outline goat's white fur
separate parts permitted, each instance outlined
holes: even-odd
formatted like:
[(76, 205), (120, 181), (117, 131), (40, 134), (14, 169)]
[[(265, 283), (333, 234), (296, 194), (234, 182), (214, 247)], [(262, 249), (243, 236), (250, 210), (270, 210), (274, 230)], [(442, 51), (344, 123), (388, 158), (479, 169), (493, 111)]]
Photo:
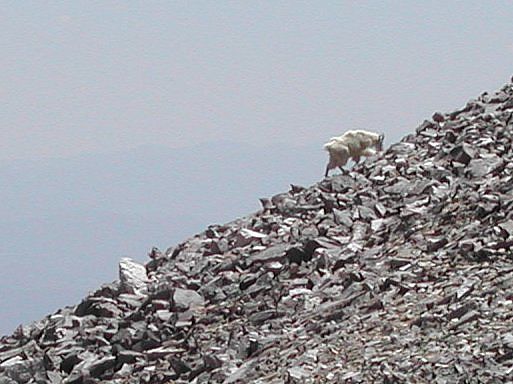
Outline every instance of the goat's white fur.
[(338, 166), (342, 171), (342, 168), (351, 157), (357, 165), (360, 160), (361, 156), (371, 156), (382, 149), (382, 145), (384, 136), (379, 134), (362, 130), (355, 130), (349, 131), (338, 137), (333, 137), (323, 146), (329, 153), (329, 161), (326, 168), (325, 176), (328, 176), (328, 171)]

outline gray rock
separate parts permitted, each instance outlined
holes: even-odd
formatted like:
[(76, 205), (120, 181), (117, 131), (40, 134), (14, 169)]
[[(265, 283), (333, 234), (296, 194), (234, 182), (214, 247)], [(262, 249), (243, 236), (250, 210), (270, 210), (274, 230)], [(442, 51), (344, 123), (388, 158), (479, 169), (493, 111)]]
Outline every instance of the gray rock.
[(457, 146), (452, 149), (450, 153), (454, 160), (465, 165), (468, 165), (470, 161), (474, 158), (475, 154), (475, 152), (468, 144), (464, 143), (463, 145)]
[(0, 377), (0, 384), (18, 384), (17, 382), (12, 379), (8, 377)]
[(334, 213), (335, 221), (337, 224), (341, 224), (349, 228), (351, 228), (353, 224), (352, 216), (350, 212), (336, 209), (334, 209), (333, 212)]
[(480, 178), (486, 176), (500, 166), (502, 162), (500, 158), (496, 156), (492, 157), (471, 160), (469, 164), (469, 172), (472, 177)]
[(512, 236), (513, 234), (513, 220), (506, 220), (506, 221), (499, 224), (498, 224), (500, 228), (506, 232), (507, 236)]
[(258, 264), (276, 261), (280, 261), (284, 259), (287, 246), (286, 244), (277, 244), (279, 245), (272, 246), (265, 249), (249, 256), (247, 260), (249, 264)]
[(106, 371), (111, 369), (115, 367), (116, 358), (113, 356), (106, 356), (104, 357), (96, 360), (92, 362), (91, 363), (88, 367), (89, 372), (91, 376), (97, 378), (101, 376)]
[(118, 307), (114, 300), (103, 297), (90, 297), (83, 300), (81, 304), (76, 308), (75, 313), (76, 315), (81, 317), (83, 316), (92, 315), (98, 317), (115, 318), (120, 316), (122, 312)]
[(234, 246), (237, 247), (243, 247), (253, 242), (257, 241), (266, 237), (266, 235), (246, 228), (242, 228), (238, 233), (235, 242)]
[(261, 324), (265, 322), (278, 316), (279, 316), (277, 312), (273, 310), (269, 310), (260, 312), (254, 314), (249, 317), (249, 321), (254, 324), (257, 325)]
[(123, 350), (118, 353), (117, 358), (117, 362), (120, 364), (127, 364), (134, 363), (139, 359), (144, 359), (145, 355), (142, 353), (134, 351), (128, 350)]
[(198, 292), (191, 290), (176, 288), (174, 291), (173, 297), (174, 307), (179, 310), (183, 311), (192, 308), (196, 308), (204, 306), (205, 302), (202, 296)]

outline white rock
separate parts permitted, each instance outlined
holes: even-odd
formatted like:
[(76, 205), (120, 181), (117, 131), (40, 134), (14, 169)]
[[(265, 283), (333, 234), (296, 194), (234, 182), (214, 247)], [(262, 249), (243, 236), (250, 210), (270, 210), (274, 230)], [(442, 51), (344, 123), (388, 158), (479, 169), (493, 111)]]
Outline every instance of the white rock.
[(121, 283), (121, 287), (124, 292), (132, 293), (137, 294), (147, 294), (147, 284), (148, 280), (145, 267), (129, 258), (122, 258), (119, 264), (119, 278)]
[(251, 230), (246, 228), (243, 228), (238, 232), (235, 244), (236, 247), (243, 247), (249, 244), (254, 241), (267, 237), (267, 235), (262, 233)]
[(0, 368), (5, 368), (13, 366), (24, 361), (24, 359), (20, 356), (15, 356), (9, 359), (8, 359), (0, 364)]

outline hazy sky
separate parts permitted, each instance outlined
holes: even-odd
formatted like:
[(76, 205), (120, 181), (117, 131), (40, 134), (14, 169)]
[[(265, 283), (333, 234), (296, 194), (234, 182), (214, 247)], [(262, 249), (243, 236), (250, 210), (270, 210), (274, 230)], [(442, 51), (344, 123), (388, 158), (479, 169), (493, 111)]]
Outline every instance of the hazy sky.
[(4, 1), (0, 3), (0, 93), (2, 100), (0, 119), (0, 159), (66, 156), (82, 152), (119, 150), (145, 144), (186, 145), (191, 142), (225, 138), (251, 143), (286, 142), (321, 142), (331, 135), (355, 127), (383, 130), (392, 139), (397, 139), (435, 110), (453, 108), (481, 91), (499, 86), (513, 74), (513, 7), (509, 1), (431, 1), (425, 2), (401, 1), (228, 1), (114, 1), (74, 1), (70, 2)]
[(513, 4), (509, 1), (208, 1), (0, 1), (0, 334), (11, 331), (17, 324), (34, 320), (62, 306), (77, 303), (87, 292), (115, 278), (117, 261), (125, 254), (142, 261), (153, 244), (164, 248), (204, 229), (210, 223), (227, 221), (255, 210), (258, 197), (285, 191), (289, 183), (310, 184), (322, 179), (326, 158), (321, 146), (328, 138), (349, 129), (360, 128), (385, 132), (387, 145), (414, 131), (416, 126), (437, 111), (451, 111), (487, 90), (497, 89), (513, 76)]

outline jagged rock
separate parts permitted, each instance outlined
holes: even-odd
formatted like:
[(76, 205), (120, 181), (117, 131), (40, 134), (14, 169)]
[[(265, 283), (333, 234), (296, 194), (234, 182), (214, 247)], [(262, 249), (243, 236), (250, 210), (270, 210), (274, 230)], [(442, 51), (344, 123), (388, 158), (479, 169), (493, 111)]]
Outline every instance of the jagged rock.
[(14, 382), (22, 384), (29, 383), (34, 376), (39, 372), (43, 371), (44, 367), (41, 360), (36, 358), (23, 359), (18, 356), (4, 362), (0, 368), (0, 373), (3, 372), (3, 376), (10, 379), (14, 380)]
[(17, 382), (12, 379), (8, 377), (0, 377), (0, 384), (18, 384)]
[(121, 288), (123, 292), (139, 294), (145, 294), (147, 291), (147, 279), (146, 268), (142, 265), (128, 258), (122, 258), (119, 264), (119, 277), (121, 284)]
[(499, 224), (498, 224), (500, 228), (506, 232), (508, 236), (512, 236), (513, 234), (513, 220), (508, 220)]
[[(51, 371), (47, 371), (46, 375), (50, 383), (51, 384), (58, 384), (62, 383), (62, 376), (57, 372)], [(0, 382), (1, 384), (1, 380)]]
[(83, 300), (81, 304), (76, 307), (75, 314), (78, 316), (83, 316), (92, 315), (98, 317), (114, 318), (120, 316), (122, 312), (118, 307), (116, 301), (103, 297), (90, 297)]
[(454, 160), (465, 165), (468, 165), (470, 161), (474, 158), (475, 154), (475, 152), (468, 144), (464, 143), (463, 145), (457, 146), (452, 149), (450, 153)]
[(105, 356), (105, 357), (98, 359), (91, 363), (88, 367), (89, 372), (91, 376), (96, 378), (99, 377), (106, 371), (113, 368), (115, 366), (116, 358), (113, 356)]
[(242, 228), (238, 233), (234, 244), (235, 247), (243, 247), (255, 241), (262, 239), (266, 237), (266, 235), (256, 231), (251, 230), (246, 228)]
[(175, 288), (173, 295), (174, 307), (179, 310), (186, 310), (190, 308), (200, 307), (204, 305), (205, 303), (203, 298), (200, 294), (195, 291), (178, 288)]
[(285, 256), (285, 252), (287, 248), (287, 244), (277, 244), (279, 245), (272, 246), (268, 248), (251, 255), (248, 259), (249, 264), (258, 264), (282, 260)]
[(63, 358), (60, 364), (60, 370), (65, 372), (69, 374), (77, 364), (81, 362), (83, 360), (79, 357), (79, 353), (83, 352), (83, 350), (81, 349), (74, 349), (76, 350), (71, 350), (67, 351), (67, 353)]
[(211, 245), (211, 252), (214, 254), (223, 254), (229, 250), (229, 244), (227, 239), (222, 238), (220, 239), (212, 242)]
[(181, 375), (190, 371), (191, 371), (191, 369), (189, 365), (180, 359), (176, 357), (170, 357), (169, 360), (171, 366), (176, 373), (177, 375)]
[(494, 159), (487, 158), (489, 159), (475, 159), (470, 161), (469, 166), (469, 172), (472, 177), (478, 177), (476, 178), (484, 177), (498, 167), (500, 163), (500, 158)]
[(139, 359), (144, 359), (145, 355), (142, 353), (130, 350), (123, 350), (118, 353), (116, 357), (117, 359), (117, 363), (122, 364), (127, 364), (134, 363)]
[(440, 112), (436, 112), (432, 117), (434, 121), (440, 123), (444, 121), (445, 120), (444, 116)]

